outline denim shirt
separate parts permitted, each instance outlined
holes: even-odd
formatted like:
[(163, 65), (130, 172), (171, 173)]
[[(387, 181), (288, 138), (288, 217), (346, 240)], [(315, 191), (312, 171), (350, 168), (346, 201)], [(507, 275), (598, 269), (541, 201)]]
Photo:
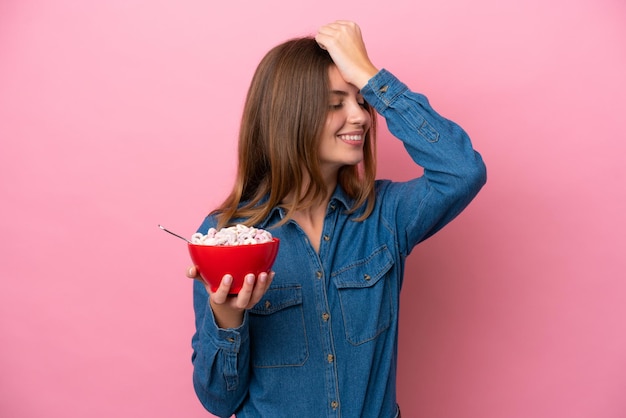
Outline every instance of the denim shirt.
[[(486, 181), (486, 171), (481, 157), (472, 147), (467, 134), (456, 124), (438, 115), (430, 106), (425, 96), (412, 92), (384, 68), (361, 90), (362, 95), (386, 120), (389, 131), (402, 142), (415, 163), (424, 169), (422, 176), (416, 166), (416, 178), (407, 182), (376, 181), (376, 203), (372, 214), (363, 222), (354, 221), (362, 212), (346, 214), (353, 202), (338, 185), (328, 204), (318, 253), (297, 223), (292, 220), (277, 228), (270, 228), (285, 215), (281, 208), (275, 208), (259, 227), (267, 229), (282, 242), (273, 268), (275, 276), (268, 291), (254, 308), (245, 312), (243, 324), (235, 329), (220, 329), (216, 325), (204, 286), (196, 281), (194, 285), (195, 334), (192, 339), (193, 384), (198, 397), (207, 410), (220, 417), (292, 417), (392, 418), (397, 415), (396, 382), (399, 303), (406, 258), (415, 245), (432, 235), (459, 214), (470, 202)], [(197, 231), (204, 233), (217, 223), (214, 217), (208, 216)]]

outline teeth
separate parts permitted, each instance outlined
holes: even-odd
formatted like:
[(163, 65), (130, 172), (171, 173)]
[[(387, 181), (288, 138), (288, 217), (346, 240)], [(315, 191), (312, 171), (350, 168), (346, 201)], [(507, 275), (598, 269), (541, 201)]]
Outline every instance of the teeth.
[(362, 135), (341, 135), (340, 138), (344, 140), (357, 141), (361, 141), (362, 139)]

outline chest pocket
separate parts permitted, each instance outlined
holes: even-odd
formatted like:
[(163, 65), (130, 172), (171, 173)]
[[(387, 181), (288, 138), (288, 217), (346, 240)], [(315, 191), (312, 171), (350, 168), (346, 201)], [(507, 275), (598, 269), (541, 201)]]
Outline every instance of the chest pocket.
[(387, 247), (383, 245), (377, 249), (368, 257), (354, 262), (349, 265), (338, 270), (330, 275), (338, 291), (346, 337), (351, 344), (356, 345), (372, 340), (389, 327), (391, 323), (393, 310), (391, 286), (385, 275), (393, 266), (393, 259)]
[(305, 363), (308, 356), (308, 352), (302, 303), (302, 290), (300, 285), (283, 285), (269, 288), (263, 297), (249, 312), (250, 327), (249, 325), (252, 362), (253, 366), (258, 368), (271, 367), (299, 366)]

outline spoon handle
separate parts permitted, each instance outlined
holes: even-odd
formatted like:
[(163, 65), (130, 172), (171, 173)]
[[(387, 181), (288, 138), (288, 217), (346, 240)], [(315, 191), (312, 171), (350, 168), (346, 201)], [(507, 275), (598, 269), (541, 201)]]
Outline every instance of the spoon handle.
[(161, 225), (159, 223), (159, 228), (166, 232), (183, 240), (189, 243), (191, 243), (189, 240), (167, 229)]

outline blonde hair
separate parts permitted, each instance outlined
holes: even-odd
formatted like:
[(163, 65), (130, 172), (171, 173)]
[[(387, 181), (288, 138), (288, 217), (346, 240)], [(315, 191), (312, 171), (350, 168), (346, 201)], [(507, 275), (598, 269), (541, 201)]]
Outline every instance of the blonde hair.
[[(287, 222), (295, 211), (306, 207), (321, 198), (327, 197), (327, 192), (320, 170), (318, 154), (320, 138), (329, 110), (329, 68), (334, 64), (328, 52), (319, 47), (316, 41), (310, 37), (291, 39), (275, 47), (266, 54), (257, 68), (248, 91), (241, 122), (238, 147), (238, 168), (234, 186), (230, 194), (214, 212), (221, 228), (235, 221), (251, 226), (265, 219), (273, 207), (282, 206), (286, 209), (286, 216), (277, 225)], [(374, 186), (376, 167), (375, 147), (376, 115), (374, 109), (368, 106), (372, 124), (365, 138), (363, 161), (358, 165), (342, 167), (339, 171), (338, 182), (353, 201), (350, 214), (366, 204), (365, 212), (355, 220), (361, 221), (368, 217), (374, 206)], [(295, 197), (289, 205), (280, 204), (291, 193), (295, 193)], [(306, 178), (309, 182), (306, 193), (300, 193)]]

